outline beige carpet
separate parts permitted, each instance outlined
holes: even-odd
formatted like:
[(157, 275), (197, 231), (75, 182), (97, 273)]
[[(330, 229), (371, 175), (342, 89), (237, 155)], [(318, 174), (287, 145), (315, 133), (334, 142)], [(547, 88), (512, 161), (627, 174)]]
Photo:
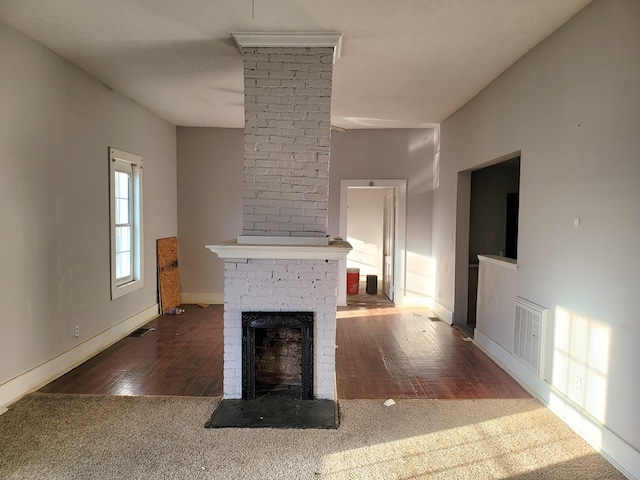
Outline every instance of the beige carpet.
[(337, 430), (205, 429), (204, 425), (219, 400), (210, 398), (126, 397), (32, 394), (13, 405), (0, 419), (0, 479), (413, 479), (418, 478), (441, 479), (618, 479), (625, 478), (568, 428), (535, 400), (407, 400), (387, 408), (375, 400), (340, 400), (341, 427)]

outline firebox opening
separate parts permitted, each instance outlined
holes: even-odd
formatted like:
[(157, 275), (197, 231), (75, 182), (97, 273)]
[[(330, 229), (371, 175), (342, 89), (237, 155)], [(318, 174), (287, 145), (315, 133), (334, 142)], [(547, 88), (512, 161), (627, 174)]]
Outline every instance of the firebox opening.
[(313, 399), (313, 312), (242, 312), (243, 328), (243, 360), (242, 365), (243, 399), (251, 399), (269, 394), (278, 394), (304, 400)]
[(256, 397), (270, 393), (277, 393), (290, 395), (296, 398), (301, 398), (302, 374), (302, 334), (300, 328), (285, 327), (260, 329), (256, 331), (255, 356), (255, 379)]

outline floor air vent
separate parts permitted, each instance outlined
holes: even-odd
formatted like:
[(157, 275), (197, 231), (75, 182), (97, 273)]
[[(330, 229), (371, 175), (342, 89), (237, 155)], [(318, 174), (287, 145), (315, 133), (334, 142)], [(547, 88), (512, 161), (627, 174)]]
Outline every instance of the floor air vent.
[(127, 336), (132, 337), (141, 337), (148, 332), (152, 330), (156, 330), (153, 328), (143, 327), (134, 331)]
[(514, 346), (514, 354), (518, 358), (526, 365), (532, 369), (542, 378), (544, 378), (544, 358), (546, 331), (547, 309), (531, 302), (520, 297), (516, 297), (515, 304), (515, 323)]

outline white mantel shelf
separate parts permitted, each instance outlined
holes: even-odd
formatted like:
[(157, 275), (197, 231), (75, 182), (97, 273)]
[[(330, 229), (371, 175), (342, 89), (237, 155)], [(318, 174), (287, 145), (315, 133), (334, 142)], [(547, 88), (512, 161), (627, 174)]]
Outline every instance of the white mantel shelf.
[(288, 245), (266, 244), (242, 244), (235, 240), (230, 240), (219, 244), (204, 246), (222, 259), (304, 259), (327, 260), (343, 260), (352, 248), (351, 244), (347, 242), (339, 240), (333, 240), (327, 245)]

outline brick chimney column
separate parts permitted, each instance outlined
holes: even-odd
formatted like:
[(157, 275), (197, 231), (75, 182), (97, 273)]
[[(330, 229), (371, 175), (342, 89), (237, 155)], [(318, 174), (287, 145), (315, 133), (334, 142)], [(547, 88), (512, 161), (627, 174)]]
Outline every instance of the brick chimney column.
[(330, 147), (330, 113), (333, 61), (339, 57), (342, 34), (334, 32), (315, 33), (231, 33), (243, 54), (245, 86), (245, 129), (243, 233), (238, 239), (206, 247), (225, 260), (224, 309), (224, 398), (242, 398), (246, 374), (243, 369), (242, 313), (247, 312), (312, 312), (314, 340), (313, 359), (313, 398), (335, 400), (335, 352), (336, 314), (339, 262), (343, 261), (351, 247), (346, 241), (327, 239), (327, 223)]
[(330, 150), (330, 120), (332, 76), (334, 47), (244, 47), (245, 117), (244, 144), (244, 184), (243, 236), (326, 237), (327, 229)]

